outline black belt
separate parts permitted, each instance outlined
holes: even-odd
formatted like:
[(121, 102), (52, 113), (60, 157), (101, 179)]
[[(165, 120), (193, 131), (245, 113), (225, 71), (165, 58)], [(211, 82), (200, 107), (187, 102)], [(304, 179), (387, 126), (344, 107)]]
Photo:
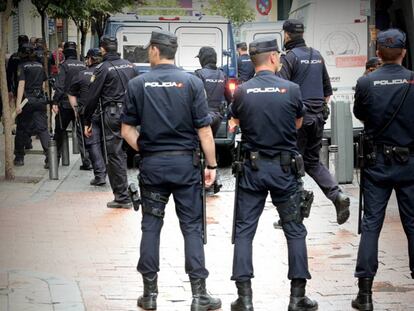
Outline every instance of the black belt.
[[(256, 160), (264, 160), (271, 161), (280, 162), (281, 158), (281, 156), (282, 155), (278, 154), (274, 156), (270, 156), (262, 153), (258, 153), (256, 156)], [(245, 153), (245, 159), (250, 159), (251, 152), (247, 151)]]
[(141, 153), (142, 158), (143, 157), (162, 156), (174, 156), (189, 155), (193, 155), (193, 151), (185, 150), (177, 150), (175, 151), (168, 151), (150, 152), (145, 152)]
[(377, 152), (378, 152), (384, 153), (385, 148), (386, 150), (385, 146), (393, 148), (394, 147), (404, 148), (408, 148), (410, 154), (414, 154), (414, 147), (409, 146), (407, 147), (402, 147), (390, 145), (384, 144), (376, 144)]
[(123, 104), (122, 102), (111, 102), (109, 103), (108, 103), (104, 105), (104, 109), (105, 109), (113, 107), (120, 108), (118, 109), (122, 108)]

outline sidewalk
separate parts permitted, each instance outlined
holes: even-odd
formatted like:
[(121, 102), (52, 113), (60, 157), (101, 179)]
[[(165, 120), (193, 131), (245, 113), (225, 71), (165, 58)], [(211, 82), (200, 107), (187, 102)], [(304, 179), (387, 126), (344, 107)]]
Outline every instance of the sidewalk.
[[(59, 181), (49, 181), (47, 171), (42, 168), (43, 157), (38, 155), (26, 155), (24, 167), (16, 169), (16, 176), (38, 177), (38, 183), (8, 182), (0, 181), (0, 310), (12, 311), (31, 310), (118, 310), (137, 310), (136, 299), (142, 292), (141, 276), (136, 272), (139, 248), (141, 214), (130, 210), (112, 210), (106, 208), (106, 202), (113, 199), (109, 184), (102, 188), (88, 186), (93, 173), (79, 170), (79, 156), (71, 155), (71, 166), (59, 169)], [(356, 185), (346, 185), (346, 191), (352, 195), (352, 214), (349, 222), (340, 227), (335, 223), (335, 209), (310, 180), (306, 178), (306, 186), (314, 189), (316, 197), (311, 216), (305, 223), (308, 229), (308, 242), (309, 264), (313, 279), (309, 281), (308, 294), (319, 302), (320, 310), (337, 311), (352, 310), (349, 303), (357, 291), (356, 280), (353, 276), (359, 237), (356, 233), (357, 224), (358, 190)], [(287, 279), (287, 252), (285, 239), (281, 231), (272, 229), (277, 213), (268, 201), (267, 206), (262, 216), (254, 244), (255, 277), (253, 283), (255, 310), (260, 311), (287, 310), (289, 290), (289, 283)], [(410, 278), (408, 266), (407, 243), (400, 221), (394, 197), (389, 206), (380, 242), (380, 263), (379, 274), (375, 281), (375, 310), (414, 310), (414, 281)], [(236, 296), (235, 286), (230, 280), (233, 248), (230, 243), (234, 189), (232, 177), (227, 169), (221, 172), (226, 185), (219, 195), (208, 199), (208, 244), (206, 248), (206, 260), (210, 275), (207, 286), (211, 294), (219, 296), (223, 302), (223, 310), (230, 310), (230, 303)], [(158, 311), (189, 310), (191, 299), (191, 288), (184, 270), (183, 241), (171, 199), (166, 214), (161, 243), (161, 271), (159, 275)], [(136, 181), (136, 171), (129, 171), (129, 181)], [(2, 164), (4, 155), (4, 146), (1, 135), (0, 150)], [(38, 141), (34, 140), (35, 149), (39, 149)]]

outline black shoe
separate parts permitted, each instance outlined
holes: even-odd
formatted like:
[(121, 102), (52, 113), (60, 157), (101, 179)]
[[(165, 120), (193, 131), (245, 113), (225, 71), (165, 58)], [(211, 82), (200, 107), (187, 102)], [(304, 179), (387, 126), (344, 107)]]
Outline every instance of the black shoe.
[(33, 149), (33, 147), (32, 143), (28, 144), (25, 146), (26, 151), (27, 150), (29, 150)]
[(78, 168), (81, 170), (88, 171), (92, 170), (92, 166), (90, 165), (82, 165)]
[(192, 293), (193, 297), (191, 307), (191, 311), (201, 311), (216, 310), (221, 308), (221, 299), (214, 298), (207, 294), (206, 290), (205, 279), (194, 279), (190, 278)]
[(49, 169), (49, 163), (45, 163), (44, 165), (44, 169)]
[(94, 179), (91, 180), (90, 183), (91, 186), (102, 186), (106, 184), (106, 181), (104, 180), (102, 180), (94, 178)]
[(290, 300), (288, 308), (288, 311), (313, 311), (318, 310), (318, 304), (316, 301), (312, 300), (305, 295), (306, 279), (293, 279), (291, 282), (291, 293)]
[(282, 223), (280, 218), (279, 220), (273, 223), (273, 227), (276, 229), (283, 229)]
[(350, 205), (350, 198), (342, 193), (343, 192), (339, 192), (335, 200), (334, 204), (336, 209), (337, 217), (337, 223), (340, 225), (346, 222), (348, 219), (350, 215), (349, 207)]
[(412, 279), (414, 279), (414, 272), (412, 272), (411, 275)]
[(157, 280), (157, 275), (155, 275), (152, 279), (144, 276), (143, 277), (144, 290), (143, 295), (138, 298), (137, 305), (141, 308), (145, 310), (156, 310), (157, 308), (157, 297), (158, 293)]
[(373, 306), (372, 297), (372, 290), (373, 278), (359, 278), (358, 283), (359, 291), (357, 297), (353, 300), (352, 301), (352, 307), (358, 310), (366, 311), (370, 311), (374, 310)]
[(112, 201), (107, 203), (107, 207), (110, 208), (123, 208), (128, 209), (132, 208), (132, 202), (128, 201), (129, 202), (118, 202), (114, 200)]
[(14, 160), (14, 166), (24, 166), (24, 159), (16, 158)]
[(254, 310), (252, 300), (252, 294), (251, 281), (249, 280), (250, 281), (240, 282), (236, 282), (236, 286), (238, 290), (238, 297), (235, 301), (231, 303), (231, 311), (252, 311)]

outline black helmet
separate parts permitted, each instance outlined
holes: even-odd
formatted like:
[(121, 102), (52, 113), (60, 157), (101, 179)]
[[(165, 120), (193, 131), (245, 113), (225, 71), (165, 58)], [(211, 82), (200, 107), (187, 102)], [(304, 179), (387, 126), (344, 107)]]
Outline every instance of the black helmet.
[(112, 37), (105, 35), (101, 37), (100, 42), (100, 47), (104, 48), (106, 52), (116, 52), (118, 47), (118, 43), (116, 37)]
[(205, 46), (207, 47), (202, 47), (199, 51), (198, 55), (195, 57), (198, 57), (201, 65), (203, 67), (207, 65), (207, 64), (211, 64), (216, 65), (217, 61), (217, 54), (214, 48)]
[(69, 42), (65, 42), (64, 45), (63, 49), (66, 50), (67, 50), (71, 49), (76, 50), (77, 46), (75, 42), (71, 41), (67, 41)]
[(19, 35), (18, 38), (18, 45), (19, 47), (23, 45), (24, 44), (29, 43), (29, 39), (27, 35)]

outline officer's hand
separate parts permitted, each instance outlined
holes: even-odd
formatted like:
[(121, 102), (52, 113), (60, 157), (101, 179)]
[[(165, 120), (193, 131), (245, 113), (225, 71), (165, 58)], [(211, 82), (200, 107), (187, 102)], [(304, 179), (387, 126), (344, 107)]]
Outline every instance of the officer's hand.
[(205, 187), (207, 188), (213, 185), (216, 178), (216, 169), (208, 169), (206, 168), (204, 172), (205, 176)]
[(231, 118), (228, 123), (228, 130), (230, 133), (234, 133), (237, 129), (237, 128), (239, 125), (239, 120), (237, 119)]
[(22, 109), (19, 104), (16, 108), (16, 115), (19, 115), (22, 111)]
[(90, 137), (92, 136), (92, 126), (85, 126), (84, 129), (84, 135), (89, 138)]
[(56, 115), (59, 111), (58, 105), (52, 105), (52, 110)]

